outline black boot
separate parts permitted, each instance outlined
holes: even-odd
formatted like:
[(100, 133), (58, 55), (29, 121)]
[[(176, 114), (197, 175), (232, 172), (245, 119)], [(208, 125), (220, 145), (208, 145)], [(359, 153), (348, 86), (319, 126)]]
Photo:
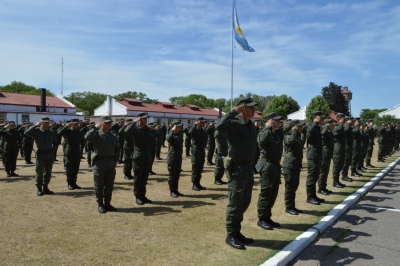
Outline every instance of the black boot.
[(110, 201), (105, 201), (105, 209), (106, 211), (115, 212), (117, 211), (117, 208), (116, 208), (110, 204)]
[(11, 177), (11, 172), (9, 171), (8, 170), (6, 176), (9, 177)]
[(100, 200), (97, 200), (98, 205), (98, 209), (99, 213), (106, 213), (106, 209), (105, 207), (102, 199), (98, 199)]
[(48, 185), (43, 185), (43, 194), (50, 195), (54, 194), (54, 192), (50, 190), (49, 191)]
[(37, 196), (43, 196), (44, 195), (42, 189), (42, 185), (36, 185), (37, 189)]

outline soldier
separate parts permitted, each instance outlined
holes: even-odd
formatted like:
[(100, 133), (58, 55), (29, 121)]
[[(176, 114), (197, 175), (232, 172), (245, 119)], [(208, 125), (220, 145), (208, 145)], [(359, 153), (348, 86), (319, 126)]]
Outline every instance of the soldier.
[(400, 123), (397, 123), (396, 128), (395, 126), (396, 132), (395, 146), (395, 150), (397, 151), (399, 150), (400, 136)]
[(190, 125), (189, 123), (183, 131), (184, 135), (185, 133), (185, 151), (186, 157), (189, 157), (190, 155), (191, 139), (191, 135), (190, 137), (189, 131), (191, 127), (191, 124)]
[(127, 180), (131, 180), (133, 179), (132, 172), (132, 161), (131, 157), (134, 150), (134, 144), (132, 135), (129, 135), (125, 134), (125, 131), (126, 127), (133, 123), (133, 119), (129, 118), (131, 119), (126, 119), (126, 123), (121, 127), (118, 133), (119, 135), (123, 134), (124, 139), (124, 143), (123, 150), (124, 148), (123, 167), (124, 179)]
[(134, 145), (134, 151), (132, 155), (134, 174), (133, 191), (136, 198), (136, 202), (138, 205), (142, 205), (146, 203), (152, 203), (152, 201), (146, 197), (146, 187), (150, 170), (151, 156), (151, 133), (149, 128), (147, 125), (147, 120), (148, 116), (147, 113), (139, 113), (133, 123), (127, 126), (125, 130), (125, 135), (131, 135)]
[(161, 124), (162, 140), (162, 146), (165, 147), (166, 147), (165, 144), (166, 136), (167, 132), (167, 128), (164, 122)]
[(122, 164), (123, 156), (123, 150), (124, 142), (123, 135), (119, 135), (118, 133), (120, 128), (124, 125), (125, 121), (125, 119), (121, 118), (112, 126), (112, 130), (117, 137), (119, 148), (119, 150), (120, 154), (119, 154), (117, 159), (119, 164)]
[(215, 135), (214, 137), (215, 130), (214, 121), (210, 121), (210, 122), (206, 129), (207, 137), (207, 165), (210, 166), (215, 165), (213, 162), (213, 157), (215, 150)]
[(162, 132), (161, 128), (159, 124), (155, 124), (156, 143), (156, 156), (157, 160), (162, 160), (161, 155), (160, 157), (161, 152), (162, 142)]
[(377, 132), (378, 138), (378, 142), (379, 146), (378, 151), (378, 162), (385, 162), (384, 158), (385, 154), (385, 148), (387, 140), (386, 137), (386, 123), (383, 121), (380, 122), (380, 127)]
[(156, 175), (156, 174), (153, 170), (153, 165), (155, 158), (156, 154), (156, 150), (157, 136), (155, 129), (155, 124), (153, 123), (149, 123), (148, 126), (149, 130), (150, 128), (150, 133), (151, 139), (150, 144), (151, 158), (149, 175)]
[(227, 182), (222, 181), (222, 178), (224, 174), (225, 169), (223, 164), (224, 156), (225, 158), (228, 154), (228, 142), (226, 138), (222, 136), (222, 134), (217, 130), (215, 130), (215, 134), (214, 135), (216, 142), (216, 147), (215, 154), (216, 158), (215, 162), (216, 162), (214, 171), (214, 175), (215, 179), (214, 184), (219, 185), (227, 184)]
[(75, 118), (68, 123), (64, 126), (58, 129), (58, 135), (62, 135), (66, 143), (64, 155), (64, 159), (66, 171), (68, 188), (70, 190), (78, 189), (82, 188), (77, 184), (77, 176), (79, 171), (82, 154), (81, 148), (84, 143), (84, 134), (80, 131), (78, 127), (79, 119)]
[(16, 167), (16, 163), (19, 152), (19, 145), (20, 133), (16, 130), (16, 126), (14, 121), (10, 121), (2, 127), (4, 128), (0, 128), (0, 134), (4, 139), (4, 149), (5, 165), (5, 169), (8, 177), (15, 177), (20, 176), (15, 173)]
[(37, 149), (36, 156), (36, 168), (35, 166), (36, 176), (35, 181), (37, 189), (37, 195), (42, 196), (45, 194), (54, 194), (54, 191), (49, 190), (48, 186), (51, 180), (51, 174), (54, 161), (54, 153), (55, 144), (57, 141), (56, 135), (51, 131), (50, 126), (50, 118), (46, 116), (43, 116), (40, 121), (25, 131), (25, 135), (32, 137), (35, 140)]
[(196, 191), (205, 190), (206, 188), (201, 185), (200, 182), (202, 175), (205, 159), (206, 137), (206, 133), (204, 129), (204, 125), (205, 121), (203, 117), (198, 117), (196, 121), (194, 126), (189, 130), (189, 134), (191, 135), (192, 141), (191, 155), (192, 171), (192, 180), (191, 180), (193, 184), (192, 189)]
[(250, 118), (254, 117), (256, 102), (251, 98), (239, 99), (235, 107), (221, 119), (216, 128), (228, 141), (230, 145), (228, 152), (229, 156), (224, 159), (224, 164), (227, 172), (228, 180), (228, 203), (226, 215), (226, 226), (227, 234), (226, 243), (236, 249), (245, 249), (244, 244), (250, 244), (255, 241), (250, 238), (246, 238), (241, 232), (241, 223), (243, 219), (243, 215), (250, 204), (254, 180), (254, 168), (256, 159), (257, 136), (256, 129)]
[(319, 176), (318, 181), (318, 193), (324, 195), (328, 195), (333, 192), (327, 189), (327, 179), (334, 150), (334, 138), (332, 132), (334, 128), (334, 121), (331, 119), (324, 120), (324, 125), (321, 130), (322, 144), (322, 156), (321, 167)]
[[(1, 156), (3, 166), (5, 166), (5, 162), (4, 151), (3, 146), (4, 148), (4, 140), (3, 136), (0, 135), (0, 158)], [(2, 129), (4, 127), (5, 123), (6, 122), (2, 119), (0, 119), (0, 129)]]
[(372, 168), (376, 167), (371, 164), (371, 160), (373, 152), (373, 146), (375, 145), (374, 141), (375, 135), (374, 124), (374, 120), (372, 119), (368, 119), (367, 122), (368, 122), (367, 133), (369, 142), (368, 143), (367, 154), (365, 159), (366, 167)]
[(346, 186), (339, 181), (340, 172), (343, 168), (345, 155), (345, 141), (346, 143), (344, 127), (345, 115), (342, 113), (337, 113), (336, 116), (337, 123), (334, 127), (333, 131), (332, 132), (334, 140), (333, 161), (333, 186), (337, 188), (342, 188)]
[(182, 129), (182, 125), (180, 121), (175, 121), (171, 123), (172, 127), (167, 135), (166, 139), (168, 143), (168, 155), (167, 162), (169, 175), (168, 179), (168, 183), (171, 197), (175, 198), (179, 196), (185, 196), (178, 191), (179, 177), (180, 177), (182, 162), (183, 138)]
[(282, 164), (285, 182), (285, 205), (286, 209), (285, 212), (293, 215), (297, 215), (303, 212), (295, 207), (295, 202), (296, 192), (298, 188), (299, 184), (300, 176), (300, 172), (302, 167), (303, 149), (303, 142), (300, 137), (303, 127), (305, 123), (298, 120), (293, 120), (288, 123), (288, 127), (290, 130), (285, 136), (284, 140), (284, 144), (286, 153)]
[(369, 144), (368, 127), (366, 124), (360, 124), (361, 143), (360, 148), (360, 156), (358, 161), (356, 170), (362, 172), (364, 172), (368, 169), (364, 167), (364, 161), (366, 157)]
[(27, 123), (26, 123), (20, 127), (19, 132), (22, 137), (22, 142), (21, 149), (24, 150), (23, 155), (26, 164), (33, 164), (33, 162), (31, 160), (31, 155), (32, 155), (34, 139), (31, 137), (25, 135), (24, 133), (26, 130), (27, 129), (33, 125), (33, 124), (29, 122)]
[(271, 219), (273, 207), (277, 197), (280, 183), (281, 167), (280, 161), (282, 156), (282, 141), (278, 132), (279, 127), (280, 128), (282, 116), (280, 116), (276, 113), (269, 113), (263, 117), (266, 121), (265, 126), (262, 131), (259, 132), (257, 139), (260, 152), (260, 157), (255, 167), (255, 168), (260, 175), (260, 192), (257, 206), (258, 210), (258, 221), (257, 225), (263, 229), (268, 230), (273, 230), (274, 227), (280, 227), (279, 223), (275, 222)]
[[(92, 161), (92, 154), (94, 151), (93, 143), (92, 142), (88, 142), (85, 137), (85, 139), (87, 150), (87, 159), (88, 167), (92, 168), (91, 167), (93, 166)], [(88, 131), (95, 128), (95, 122), (89, 122), (88, 127)], [(85, 134), (86, 135), (87, 131)]]
[(93, 165), (94, 187), (99, 213), (105, 213), (108, 211), (113, 212), (117, 210), (111, 203), (113, 189), (116, 172), (116, 163), (118, 155), (119, 155), (117, 137), (111, 130), (112, 120), (109, 116), (102, 117), (100, 122), (95, 125), (96, 129), (94, 128), (86, 133), (85, 138), (89, 143), (93, 143), (94, 154), (92, 165)]
[(321, 165), (322, 151), (322, 142), (320, 126), (326, 116), (320, 111), (316, 111), (312, 113), (313, 119), (313, 123), (308, 127), (307, 132), (307, 145), (308, 143), (307, 154), (308, 172), (306, 184), (307, 199), (306, 202), (311, 204), (318, 205), (326, 201), (316, 196), (316, 184), (319, 177)]
[(351, 176), (358, 177), (363, 175), (356, 170), (360, 155), (361, 147), (361, 142), (360, 123), (360, 119), (358, 118), (354, 118), (354, 123), (352, 132), (353, 134), (353, 145), (352, 150), (351, 169)]
[(55, 140), (54, 151), (54, 161), (58, 161), (57, 156), (58, 149), (60, 144), (61, 144), (62, 138), (62, 136), (57, 134), (57, 129), (61, 127), (62, 125), (61, 121), (57, 124), (53, 122), (49, 122), (51, 123), (50, 127), (51, 129), (57, 137), (56, 142)]
[(348, 170), (351, 164), (352, 153), (353, 143), (353, 131), (352, 127), (353, 123), (353, 118), (351, 117), (345, 117), (346, 123), (344, 126), (345, 143), (345, 147), (344, 162), (342, 170), (342, 178), (341, 178), (343, 181), (352, 182), (352, 178), (348, 177)]

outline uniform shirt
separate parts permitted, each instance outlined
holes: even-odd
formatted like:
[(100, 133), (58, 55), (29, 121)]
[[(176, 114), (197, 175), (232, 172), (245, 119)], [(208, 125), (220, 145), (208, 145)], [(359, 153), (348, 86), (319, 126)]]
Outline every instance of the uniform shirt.
[(181, 132), (176, 133), (172, 130), (169, 130), (171, 131), (167, 134), (166, 140), (167, 140), (169, 145), (168, 148), (168, 160), (182, 160), (183, 142), (183, 133)]
[(123, 135), (124, 141), (123, 149), (133, 150), (134, 148), (134, 143), (133, 136), (129, 134), (125, 134), (125, 130), (127, 126), (125, 123), (124, 126), (121, 127), (118, 132), (119, 135)]
[(353, 137), (353, 152), (359, 153), (360, 152), (361, 144), (361, 138), (360, 127), (358, 125), (353, 127), (352, 135)]
[(259, 132), (257, 139), (258, 144), (260, 151), (260, 156), (261, 160), (262, 158), (270, 160), (279, 162), (282, 156), (282, 143), (278, 131), (272, 132), (272, 127), (268, 126)]
[(215, 135), (214, 137), (215, 130), (215, 126), (211, 127), (209, 125), (206, 129), (207, 137), (207, 147), (215, 147)]
[(190, 128), (189, 133), (190, 134), (192, 141), (192, 152), (198, 152), (203, 153), (205, 152), (206, 142), (206, 133), (204, 129), (202, 128), (198, 129), (196, 125), (194, 125)]
[(125, 135), (129, 135), (132, 136), (134, 143), (134, 150), (132, 155), (132, 159), (145, 160), (151, 160), (151, 152), (152, 154), (151, 145), (151, 134), (150, 130), (147, 126), (141, 127), (137, 125), (135, 124), (137, 123), (133, 123), (126, 127), (125, 131)]
[(227, 156), (228, 152), (228, 143), (227, 139), (223, 136), (222, 135), (218, 130), (215, 130), (214, 136), (216, 141), (216, 154), (222, 156)]
[(18, 150), (19, 148), (20, 133), (15, 129), (9, 130), (2, 128), (0, 130), (0, 135), (2, 135), (4, 139), (4, 150)]
[(94, 153), (98, 155), (99, 156), (115, 156), (119, 151), (116, 135), (112, 132), (110, 131), (106, 133), (100, 129), (100, 130), (95, 129), (91, 129), (86, 133), (85, 138), (89, 143), (93, 143), (93, 145)]
[(320, 126), (319, 127), (318, 123), (315, 122), (309, 126), (307, 130), (307, 141), (308, 145), (307, 152), (307, 159), (312, 160), (321, 160), (322, 156), (322, 142)]
[(286, 153), (282, 164), (283, 168), (298, 169), (302, 168), (303, 150), (303, 142), (301, 139), (297, 130), (291, 130), (285, 135), (284, 142)]
[(81, 153), (81, 148), (80, 148), (84, 143), (84, 133), (77, 129), (78, 130), (73, 130), (69, 128), (66, 126), (59, 128), (57, 131), (58, 135), (62, 135), (65, 141), (65, 155), (73, 155)]
[(54, 144), (58, 142), (58, 140), (56, 136), (53, 131), (49, 128), (48, 130), (44, 130), (43, 128), (36, 125), (34, 125), (25, 131), (25, 135), (34, 138), (37, 147), (39, 151), (44, 150), (48, 151), (53, 150)]

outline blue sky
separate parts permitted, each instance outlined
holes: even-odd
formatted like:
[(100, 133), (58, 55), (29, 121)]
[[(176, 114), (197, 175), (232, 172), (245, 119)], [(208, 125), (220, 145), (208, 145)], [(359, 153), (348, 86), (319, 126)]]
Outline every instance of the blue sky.
[[(205, 95), (210, 98), (230, 98), (231, 58), (231, 22), (232, 0), (132, 0), (128, 1), (88, 0), (0, 0), (0, 85), (6, 85), (15, 80), (37, 87), (44, 87), (59, 95), (61, 91), (61, 57), (64, 57), (64, 95), (80, 91), (100, 92), (113, 95), (131, 90), (146, 93), (149, 98), (165, 101), (174, 96), (182, 96), (194, 93)], [(255, 49), (255, 53), (244, 52), (237, 44), (234, 53), (234, 96), (250, 92), (264, 96), (287, 94), (296, 100), (302, 106), (307, 105), (312, 97), (320, 94), (322, 88), (331, 82), (348, 87), (353, 92), (352, 113), (357, 116), (362, 108), (390, 108), (400, 103), (400, 68), (400, 1), (356, 0), (341, 1), (307, 0), (236, 0), (239, 21), (250, 45)]]

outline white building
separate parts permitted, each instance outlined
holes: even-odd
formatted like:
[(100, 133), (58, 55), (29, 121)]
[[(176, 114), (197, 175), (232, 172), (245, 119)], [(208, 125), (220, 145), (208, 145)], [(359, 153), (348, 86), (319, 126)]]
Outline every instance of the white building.
[(307, 106), (304, 106), (304, 107), (293, 113), (289, 114), (288, 113), (287, 119), (296, 120), (296, 119), (301, 120), (303, 121), (307, 119), (306, 116), (306, 112)]
[(76, 107), (61, 96), (46, 96), (44, 89), (41, 95), (32, 95), (4, 92), (0, 92), (0, 116), (3, 120), (14, 121), (18, 124), (25, 122), (30, 122), (35, 123), (41, 120), (41, 116), (48, 116), (56, 122), (73, 118), (83, 119), (83, 115), (76, 113)]
[(389, 115), (393, 116), (397, 119), (400, 119), (400, 104), (392, 108), (387, 110), (380, 113), (379, 114), (380, 118), (381, 117), (385, 115)]

